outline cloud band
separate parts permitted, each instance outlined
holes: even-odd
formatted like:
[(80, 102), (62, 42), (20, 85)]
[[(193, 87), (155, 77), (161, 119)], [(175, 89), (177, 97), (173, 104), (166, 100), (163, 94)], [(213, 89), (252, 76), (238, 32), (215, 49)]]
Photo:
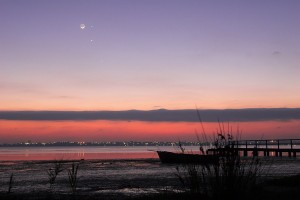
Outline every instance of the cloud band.
[[(187, 110), (170, 110), (161, 109), (157, 110), (144, 111), (138, 110), (116, 111), (0, 111), (0, 119), (5, 120), (76, 120), (129, 120), (157, 122), (161, 121), (172, 122), (195, 122), (199, 121), (196, 110), (189, 109)], [(253, 108), (251, 109), (244, 109), (206, 110), (199, 110), (203, 122), (230, 121), (258, 121), (281, 120), (296, 120), (300, 119), (300, 108), (273, 108), (269, 109)]]

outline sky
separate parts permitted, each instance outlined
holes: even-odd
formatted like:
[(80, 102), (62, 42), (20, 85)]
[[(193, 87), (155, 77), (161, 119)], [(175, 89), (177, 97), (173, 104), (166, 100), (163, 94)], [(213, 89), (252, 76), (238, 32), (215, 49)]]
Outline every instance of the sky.
[[(226, 108), (273, 107), (300, 107), (300, 69), (299, 65), (300, 45), (300, 2), (296, 0), (236, 1), (219, 1), (141, 0), (74, 1), (68, 0), (40, 1), (0, 0), (0, 20), (1, 24), (0, 41), (0, 70), (1, 110), (120, 110), (137, 109), (146, 110), (158, 108), (175, 109), (195, 108), (195, 103), (200, 108), (211, 108), (222, 109)], [(85, 28), (81, 29), (79, 24), (85, 24)]]
[[(113, 111), (166, 109), (170, 110), (201, 109), (287, 108), (300, 108), (300, 103), (300, 0), (255, 0), (249, 1), (227, 0), (105, 0), (25, 0), (0, 0), (0, 111)], [(1, 121), (4, 128), (9, 121)]]

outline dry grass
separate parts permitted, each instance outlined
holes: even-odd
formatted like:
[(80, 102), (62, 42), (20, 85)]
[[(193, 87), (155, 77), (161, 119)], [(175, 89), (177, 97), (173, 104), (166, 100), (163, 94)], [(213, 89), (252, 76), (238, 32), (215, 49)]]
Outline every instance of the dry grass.
[(77, 163), (73, 162), (72, 165), (71, 169), (68, 170), (68, 174), (69, 186), (70, 184), (72, 194), (75, 194), (76, 192), (78, 180), (77, 176), (79, 165), (81, 163)]
[(14, 175), (15, 174), (11, 173), (9, 178), (8, 189), (7, 193), (10, 194), (13, 187), (14, 182), (15, 180)]
[(62, 161), (57, 161), (55, 162), (54, 163), (54, 167), (49, 169), (48, 168), (47, 175), (48, 173), (48, 178), (50, 186), (51, 189), (52, 187), (55, 182), (56, 178), (59, 174), (60, 173), (63, 171), (63, 166)]
[[(262, 169), (262, 165), (258, 157), (254, 157), (250, 159), (242, 159), (238, 152), (234, 147), (232, 129), (228, 126), (226, 131), (224, 124), (219, 122), (219, 127), (215, 135), (214, 142), (214, 146), (216, 150), (216, 154), (219, 158), (219, 162), (208, 165), (209, 164), (186, 164), (176, 167), (177, 171), (176, 175), (184, 188), (192, 194), (202, 198), (217, 199), (233, 199), (231, 200), (239, 199), (251, 196), (253, 191), (256, 186), (258, 177), (261, 176)], [(241, 132), (237, 129), (237, 136), (238, 138)], [(202, 124), (202, 121), (199, 115), (199, 122)], [(205, 134), (204, 127), (202, 132)]]

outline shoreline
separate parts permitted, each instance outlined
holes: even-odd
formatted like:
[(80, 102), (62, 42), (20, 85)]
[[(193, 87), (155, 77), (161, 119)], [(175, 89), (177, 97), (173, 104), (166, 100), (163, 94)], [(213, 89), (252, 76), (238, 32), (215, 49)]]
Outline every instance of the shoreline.
[[(75, 199), (145, 199), (160, 199), (163, 195), (167, 199), (184, 199), (184, 191), (178, 179), (175, 175), (176, 171), (176, 164), (161, 164), (159, 159), (155, 158), (145, 158), (143, 159), (113, 159), (109, 160), (105, 159), (77, 160), (51, 160), (29, 161), (0, 161), (0, 199)], [(295, 167), (296, 171), (300, 169), (300, 159), (280, 159), (277, 163), (278, 168), (273, 168), (269, 169), (277, 172), (272, 176), (261, 177), (263, 180), (258, 184), (268, 193), (276, 192), (285, 193), (290, 190), (294, 191), (293, 187), (283, 185), (282, 192), (279, 182), (273, 185), (272, 181), (295, 177), (300, 180), (296, 173), (282, 173), (283, 169), (287, 169), (289, 165)], [(68, 171), (74, 162), (79, 163), (78, 174), (78, 193), (75, 198), (70, 192), (68, 180)], [(58, 177), (52, 189), (50, 190), (47, 170), (53, 168), (56, 162), (61, 162), (63, 165), (63, 171)], [(8, 186), (9, 176), (13, 172), (15, 180), (11, 194), (6, 194)]]
[(60, 162), (64, 163), (81, 162), (103, 162), (101, 163), (110, 162), (159, 162), (160, 164), (160, 159), (158, 158), (122, 158), (100, 159), (94, 158), (96, 159), (55, 159), (37, 160), (0, 160), (0, 164), (3, 163), (43, 163), (51, 163)]

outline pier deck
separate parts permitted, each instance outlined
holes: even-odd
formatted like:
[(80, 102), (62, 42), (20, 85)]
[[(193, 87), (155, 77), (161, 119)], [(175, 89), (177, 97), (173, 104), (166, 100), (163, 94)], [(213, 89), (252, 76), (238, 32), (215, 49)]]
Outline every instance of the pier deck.
[[(300, 155), (300, 139), (277, 139), (275, 140), (248, 140), (230, 141), (229, 146), (233, 149), (238, 153), (243, 155), (244, 156), (252, 155), (253, 156), (278, 156), (280, 157), (285, 156), (292, 157), (296, 157)], [(208, 149), (207, 152), (209, 154), (216, 154), (227, 150), (225, 149)]]

